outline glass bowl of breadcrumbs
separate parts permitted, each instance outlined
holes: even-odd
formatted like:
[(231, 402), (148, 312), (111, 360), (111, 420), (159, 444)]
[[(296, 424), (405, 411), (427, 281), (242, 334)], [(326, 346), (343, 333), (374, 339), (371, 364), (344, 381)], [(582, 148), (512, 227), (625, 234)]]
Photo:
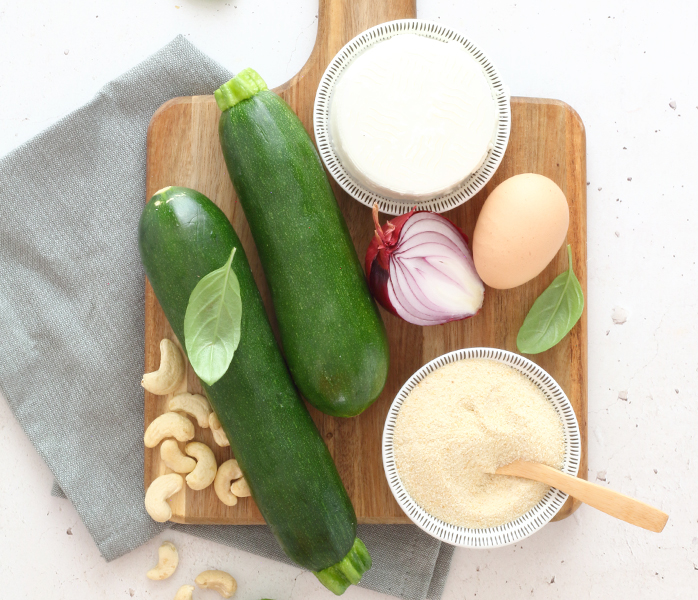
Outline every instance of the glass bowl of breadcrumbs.
[(394, 400), (387, 417), (383, 435), (383, 463), (389, 486), (399, 505), (414, 523), (437, 539), (460, 547), (491, 548), (513, 544), (532, 534), (550, 521), (566, 501), (567, 495), (559, 490), (531, 480), (494, 474), (497, 468), (518, 460), (543, 463), (573, 476), (577, 475), (581, 453), (581, 440), (575, 413), (566, 395), (552, 377), (535, 363), (515, 353), (491, 348), (470, 348), (442, 355), (421, 368), (404, 385)]

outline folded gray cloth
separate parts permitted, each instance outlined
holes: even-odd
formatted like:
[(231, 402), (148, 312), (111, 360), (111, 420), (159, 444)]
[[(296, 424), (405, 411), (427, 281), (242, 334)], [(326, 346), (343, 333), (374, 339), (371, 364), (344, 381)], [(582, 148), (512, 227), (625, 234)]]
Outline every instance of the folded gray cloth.
[[(156, 54), (103, 88), (90, 102), (0, 160), (0, 188), (3, 210), (0, 228), (0, 387), (22, 427), (54, 474), (56, 481), (76, 508), (104, 557), (110, 561), (141, 545), (167, 526), (152, 522), (143, 507), (143, 392), (139, 385), (144, 355), (144, 277), (137, 248), (137, 224), (145, 199), (146, 130), (152, 114), (164, 101), (176, 96), (208, 94), (232, 75), (180, 36)], [(412, 526), (360, 526), (360, 535), (373, 555), (374, 565), (361, 585), (412, 600), (441, 597), (453, 550)], [(288, 563), (267, 527), (177, 526), (178, 530)]]

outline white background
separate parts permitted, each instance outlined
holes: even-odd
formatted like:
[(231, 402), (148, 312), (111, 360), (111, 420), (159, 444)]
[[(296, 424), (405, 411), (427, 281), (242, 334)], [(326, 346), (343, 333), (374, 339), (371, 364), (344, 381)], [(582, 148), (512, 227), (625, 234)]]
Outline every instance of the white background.
[[(658, 535), (631, 527), (585, 507), (561, 523), (552, 524), (519, 546), (490, 551), (457, 550), (443, 599), (478, 598), (667, 598), (695, 598), (698, 587), (698, 492), (695, 431), (698, 427), (698, 309), (696, 275), (698, 207), (698, 74), (698, 5), (683, 0), (562, 2), (555, 0), (465, 2), (418, 0), (418, 17), (439, 21), (463, 32), (487, 51), (514, 94), (564, 99), (577, 109), (586, 124), (588, 145), (589, 478), (659, 506), (671, 515), (666, 530)], [(317, 0), (0, 0), (0, 156), (92, 98), (99, 88), (183, 32), (198, 47), (234, 71), (253, 65), (273, 87), (298, 71), (310, 53), (317, 27)], [(330, 598), (311, 574), (205, 541), (170, 533), (107, 565), (68, 501), (50, 497), (52, 477), (4, 402), (0, 400), (0, 579), (3, 598), (68, 598), (73, 599), (172, 598), (177, 587), (205, 568), (222, 567), (239, 579), (239, 600)], [(157, 548), (164, 537), (180, 546), (181, 566), (172, 582), (149, 582), (144, 574), (155, 562)], [(378, 594), (352, 587), (345, 598), (382, 598)], [(613, 312), (627, 312), (627, 323), (613, 324)], [(216, 593), (197, 591), (197, 599), (214, 599)]]

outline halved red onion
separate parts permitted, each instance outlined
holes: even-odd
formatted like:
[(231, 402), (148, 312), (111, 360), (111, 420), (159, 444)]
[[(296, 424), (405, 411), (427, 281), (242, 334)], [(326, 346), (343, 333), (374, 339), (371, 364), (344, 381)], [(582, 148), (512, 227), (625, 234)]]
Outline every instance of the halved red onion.
[(374, 204), (373, 215), (376, 229), (374, 238), (369, 246), (366, 257), (366, 270), (370, 289), (374, 296), (385, 309), (411, 323), (419, 325), (436, 325), (470, 317), (476, 314), (482, 306), (484, 298), (484, 285), (476, 271), (466, 235), (449, 220), (437, 213), (413, 210), (388, 222), (381, 228), (378, 219), (378, 207)]

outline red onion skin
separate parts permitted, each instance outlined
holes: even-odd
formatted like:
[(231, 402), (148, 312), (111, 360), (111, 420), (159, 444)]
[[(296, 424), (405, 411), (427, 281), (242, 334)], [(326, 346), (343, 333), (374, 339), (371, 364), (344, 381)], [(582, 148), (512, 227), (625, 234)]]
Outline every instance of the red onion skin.
[(376, 227), (373, 238), (368, 248), (365, 261), (367, 275), (371, 272), (374, 261), (378, 258), (384, 270), (388, 271), (389, 267), (389, 256), (399, 240), (400, 234), (404, 225), (411, 216), (417, 212), (426, 212), (414, 209), (388, 222), (381, 228), (378, 221), (378, 212), (377, 205), (374, 205), (373, 212), (374, 223)]
[(365, 267), (370, 291), (381, 306), (399, 318), (397, 311), (390, 302), (388, 294), (387, 285), (389, 278), (389, 255), (398, 242), (402, 228), (409, 218), (416, 212), (414, 208), (407, 213), (397, 217), (381, 227), (378, 220), (378, 207), (374, 204), (373, 211), (373, 216), (375, 227), (374, 237), (368, 247), (365, 262)]
[(379, 261), (375, 260), (372, 266), (368, 272), (368, 280), (369, 288), (374, 297), (380, 305), (393, 314), (399, 316), (389, 300), (387, 286), (389, 278), (389, 271), (383, 268)]
[[(365, 266), (369, 288), (374, 297), (382, 307), (397, 317), (402, 318), (390, 302), (388, 292), (389, 271), (390, 267), (389, 260), (390, 255), (399, 241), (401, 230), (409, 219), (416, 213), (429, 211), (418, 211), (414, 208), (410, 211), (391, 220), (381, 227), (378, 220), (378, 207), (374, 204), (373, 211), (374, 223), (376, 227), (374, 236), (367, 250), (365, 261)], [(462, 236), (467, 246), (469, 246), (469, 238), (457, 225), (442, 215), (438, 215), (449, 222)], [(469, 319), (479, 313), (480, 308), (473, 314), (465, 317), (449, 319), (439, 324), (444, 324), (452, 321)]]

